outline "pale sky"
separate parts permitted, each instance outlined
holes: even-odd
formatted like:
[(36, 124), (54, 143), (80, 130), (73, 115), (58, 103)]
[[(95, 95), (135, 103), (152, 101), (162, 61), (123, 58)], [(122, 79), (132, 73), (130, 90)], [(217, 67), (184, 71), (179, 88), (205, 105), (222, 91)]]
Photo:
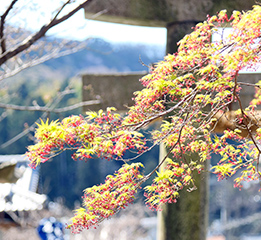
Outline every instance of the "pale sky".
[[(90, 37), (98, 37), (111, 42), (127, 42), (138, 43), (155, 44), (165, 46), (166, 44), (166, 28), (139, 27), (119, 24), (101, 22), (92, 20), (88, 20), (84, 18), (84, 10), (82, 9), (63, 23), (50, 30), (49, 34), (61, 37), (69, 38), (75, 40), (84, 40)], [(19, 0), (15, 5), (17, 8), (17, 12), (14, 12), (9, 21), (18, 25), (23, 28), (32, 29), (32, 30), (39, 29), (39, 26), (48, 23), (52, 16), (52, 12), (56, 10), (61, 4), (61, 0)], [(0, 14), (2, 14), (6, 7), (10, 4), (11, 0), (6, 0), (0, 4)], [(76, 0), (73, 6), (77, 6), (82, 1)], [(68, 13), (69, 7), (62, 10)]]
[[(78, 13), (62, 25), (58, 27), (53, 29), (51, 33), (57, 32), (59, 36), (72, 37), (79, 40), (83, 40), (89, 37), (99, 37), (109, 41), (116, 42), (136, 42), (152, 44), (166, 45), (166, 28), (140, 27), (129, 25), (110, 23), (91, 20), (85, 19), (83, 11)], [(79, 28), (75, 28), (76, 24)], [(68, 29), (66, 30), (62, 29)]]

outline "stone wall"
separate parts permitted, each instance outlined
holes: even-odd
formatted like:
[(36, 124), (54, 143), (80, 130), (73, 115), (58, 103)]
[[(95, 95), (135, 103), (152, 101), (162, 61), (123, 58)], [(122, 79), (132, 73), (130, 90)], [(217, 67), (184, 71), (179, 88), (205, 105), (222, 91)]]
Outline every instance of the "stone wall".
[(83, 83), (82, 93), (83, 101), (86, 101), (96, 99), (101, 99), (101, 104), (97, 105), (87, 106), (83, 109), (83, 113), (89, 110), (96, 111), (100, 109), (106, 110), (107, 107), (116, 107), (118, 111), (128, 111), (126, 106), (130, 106), (134, 103), (132, 100), (133, 96), (133, 92), (143, 89), (139, 79), (146, 75), (146, 72), (139, 72), (137, 73), (126, 73), (104, 74), (86, 74), (82, 76), (82, 85)]

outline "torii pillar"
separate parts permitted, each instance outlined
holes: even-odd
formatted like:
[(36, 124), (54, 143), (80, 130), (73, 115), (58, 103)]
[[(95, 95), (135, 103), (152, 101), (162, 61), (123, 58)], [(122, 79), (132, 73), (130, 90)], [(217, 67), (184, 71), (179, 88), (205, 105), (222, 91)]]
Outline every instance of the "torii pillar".
[[(85, 8), (85, 16), (92, 19), (94, 15), (96, 20), (117, 23), (141, 26), (167, 27), (167, 53), (174, 53), (177, 49), (177, 43), (185, 35), (191, 32), (193, 27), (199, 22), (206, 19), (207, 14), (214, 14), (218, 11), (225, 8), (229, 10), (240, 9), (248, 10), (255, 4), (255, 0), (236, 0), (232, 2), (223, 3), (220, 7), (220, 1), (210, 0), (124, 0), (97, 0), (92, 2)], [(163, 211), (158, 214), (159, 221), (158, 228), (157, 240), (205, 240), (208, 223), (208, 176), (198, 177), (198, 190), (191, 193), (180, 193), (182, 195), (177, 204), (165, 204)], [(164, 154), (164, 148), (162, 148), (161, 154)], [(87, 79), (86, 75), (84, 78)]]

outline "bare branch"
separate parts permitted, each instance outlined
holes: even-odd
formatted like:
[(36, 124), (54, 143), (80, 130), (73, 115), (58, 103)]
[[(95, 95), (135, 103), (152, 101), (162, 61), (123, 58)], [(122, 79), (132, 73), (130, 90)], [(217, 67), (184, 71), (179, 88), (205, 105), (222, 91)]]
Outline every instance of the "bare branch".
[(53, 20), (57, 19), (58, 15), (59, 15), (66, 5), (68, 5), (71, 1), (72, 0), (68, 0), (67, 2), (63, 4), (57, 12), (53, 19)]
[(246, 114), (244, 109), (243, 108), (241, 100), (236, 91), (237, 85), (238, 85), (237, 82), (237, 76), (236, 74), (235, 80), (234, 95), (237, 100), (238, 101), (242, 116), (244, 120), (243, 123), (245, 126), (249, 136), (247, 137), (250, 137), (259, 153), (260, 155), (261, 151), (261, 150), (256, 140), (253, 135), (253, 133), (249, 127), (248, 124), (248, 115)]
[(256, 87), (261, 88), (261, 86), (259, 85), (254, 84), (246, 82), (238, 82), (238, 85), (242, 85)]
[(8, 104), (0, 103), (0, 108), (16, 110), (21, 111), (38, 111), (47, 112), (60, 113), (65, 112), (79, 108), (83, 106), (88, 106), (98, 104), (102, 103), (101, 102), (100, 100), (89, 100), (91, 101), (86, 101), (77, 103), (73, 105), (62, 108), (53, 109), (48, 107), (32, 106), (21, 106), (12, 104)]
[(72, 16), (81, 9), (85, 7), (86, 5), (92, 1), (93, 0), (87, 0), (85, 1), (77, 7), (71, 11), (69, 13), (58, 19), (55, 18), (50, 21), (49, 24), (42, 26), (42, 27), (38, 32), (24, 40), (20, 45), (0, 55), (0, 65), (1, 65), (7, 61), (9, 59), (26, 50), (38, 40), (44, 36), (48, 30), (66, 20)]
[(13, 0), (9, 6), (6, 10), (4, 14), (1, 16), (0, 29), (0, 34), (1, 44), (2, 54), (6, 51), (6, 47), (4, 33), (4, 28), (5, 20), (7, 16), (13, 7), (14, 5), (18, 0)]
[(167, 115), (169, 113), (170, 113), (176, 109), (180, 106), (187, 101), (189, 101), (194, 98), (198, 91), (196, 90), (198, 89), (194, 89), (194, 91), (189, 94), (189, 95), (185, 97), (179, 102), (172, 107), (164, 111), (159, 113), (152, 117), (145, 120), (140, 123), (136, 124), (136, 128), (135, 126), (134, 131), (138, 130), (147, 125), (155, 120)]
[(78, 103), (67, 107), (55, 109), (51, 112), (60, 113), (65, 112), (79, 108), (84, 106), (88, 106), (98, 104), (102, 103), (101, 102), (100, 100), (92, 100), (88, 101), (80, 102)]
[(9, 70), (8, 68), (4, 63), (2, 67), (7, 68), (5, 72), (1, 75), (0, 76), (0, 81), (2, 80), (13, 76), (25, 69), (31, 67), (38, 65), (47, 61), (51, 59), (55, 59), (60, 57), (69, 55), (73, 53), (75, 53), (81, 50), (86, 48), (87, 43), (81, 43), (75, 47), (71, 48), (72, 49), (65, 50), (61, 52), (53, 51), (49, 54), (43, 56), (37, 59), (32, 59), (31, 61), (24, 63), (26, 62), (21, 62), (21, 65), (16, 67), (15, 69), (11, 69)]
[[(0, 144), (0, 148), (5, 148), (17, 141), (28, 134), (30, 131), (34, 131), (35, 128), (37, 123), (39, 120), (38, 121), (34, 123), (23, 131), (11, 139), (1, 145)], [(74, 90), (72, 90), (68, 88), (67, 88), (62, 92), (58, 93), (56, 98), (54, 101), (50, 101), (50, 102), (46, 104), (46, 108), (47, 107), (51, 109), (55, 109), (55, 108), (59, 102), (63, 99), (63, 97), (69, 94), (74, 93)], [(44, 112), (41, 117), (41, 119), (45, 119), (48, 115), (48, 112)]]

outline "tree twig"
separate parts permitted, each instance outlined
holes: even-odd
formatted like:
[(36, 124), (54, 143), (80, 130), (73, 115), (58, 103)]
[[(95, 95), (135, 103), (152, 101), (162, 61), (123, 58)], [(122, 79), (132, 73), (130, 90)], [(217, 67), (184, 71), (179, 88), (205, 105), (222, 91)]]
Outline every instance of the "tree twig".
[(56, 18), (52, 19), (47, 25), (42, 26), (42, 27), (38, 32), (24, 40), (20, 45), (11, 50), (7, 51), (0, 55), (0, 65), (1, 65), (11, 58), (24, 51), (30, 47), (32, 45), (38, 40), (44, 36), (48, 30), (66, 20), (72, 16), (81, 9), (83, 8), (93, 0), (87, 0), (85, 1), (77, 7), (71, 11), (69, 13), (58, 19)]
[(87, 106), (99, 104), (102, 102), (99, 100), (89, 100), (91, 101), (86, 101), (77, 103), (66, 107), (61, 108), (53, 109), (49, 107), (33, 106), (21, 106), (12, 104), (8, 104), (0, 103), (0, 108), (16, 110), (21, 111), (36, 111), (47, 112), (60, 113), (65, 112), (79, 108), (85, 106)]
[[(31, 67), (38, 65), (52, 59), (55, 59), (61, 57), (66, 56), (73, 53), (77, 52), (85, 48), (86, 48), (87, 43), (82, 43), (77, 46), (71, 49), (62, 51), (60, 52), (54, 51), (49, 54), (45, 55), (44, 56), (37, 59), (33, 59), (30, 61), (26, 63), (23, 62), (21, 66), (15, 68), (14, 70), (6, 71), (1, 74), (0, 75), (0, 81), (6, 79), (15, 75), (25, 69)], [(5, 66), (5, 64), (2, 65)]]
[[(2, 149), (7, 147), (20, 139), (29, 133), (29, 132), (34, 130), (36, 125), (36, 124), (39, 120), (38, 121), (34, 123), (23, 131), (11, 139), (1, 145), (0, 146)], [(68, 88), (67, 88), (62, 92), (58, 93), (57, 97), (54, 101), (50, 101), (50, 102), (46, 104), (46, 107), (53, 109), (57, 106), (57, 105), (63, 98), (65, 96), (68, 94), (69, 94), (75, 91), (73, 91)], [(48, 112), (44, 112), (41, 117), (41, 119), (45, 119), (48, 115)]]

